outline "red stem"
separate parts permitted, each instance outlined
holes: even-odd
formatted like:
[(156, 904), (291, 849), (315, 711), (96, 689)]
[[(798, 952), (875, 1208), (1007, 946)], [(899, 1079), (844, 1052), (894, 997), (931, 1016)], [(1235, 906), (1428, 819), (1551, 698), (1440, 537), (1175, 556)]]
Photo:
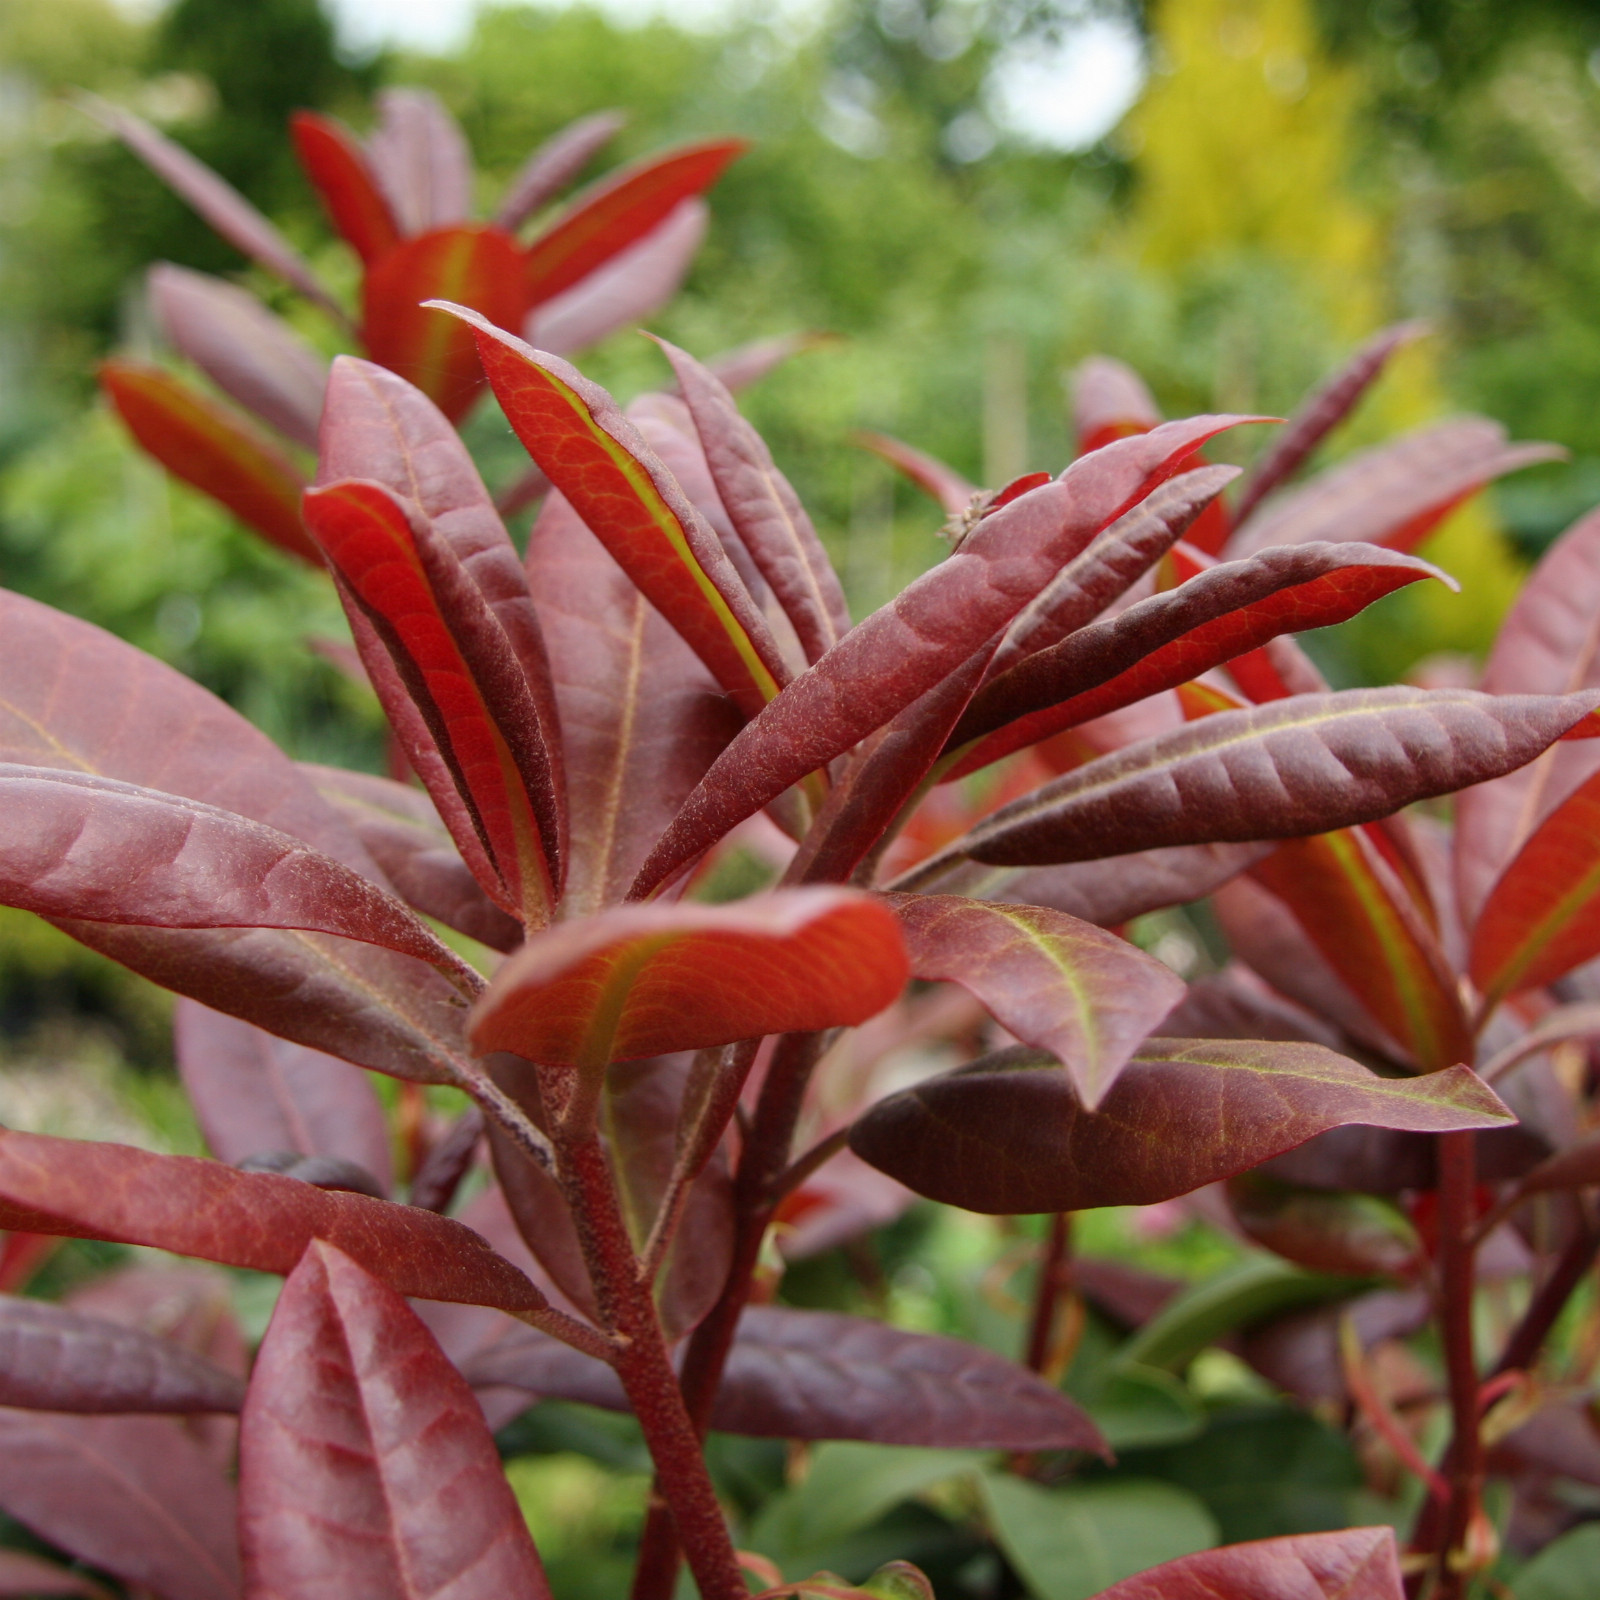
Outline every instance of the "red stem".
[[(774, 1187), (787, 1168), (806, 1088), (830, 1035), (792, 1033), (780, 1039), (772, 1057), (734, 1179), (736, 1230), (731, 1263), (720, 1299), (689, 1340), (679, 1381), (683, 1400), (698, 1438), (703, 1436), (739, 1322), (749, 1298), (762, 1242), (776, 1202)], [(640, 1546), (630, 1600), (671, 1600), (679, 1560), (678, 1539), (665, 1505), (666, 1484), (659, 1472)]]
[(1535, 1295), (1495, 1365), (1492, 1376), (1531, 1367), (1556, 1321), (1600, 1252), (1600, 1228), (1578, 1201), (1574, 1233), (1549, 1275)]
[(602, 1147), (592, 1131), (561, 1138), (558, 1145), (560, 1172), (604, 1321), (625, 1343), (616, 1359), (616, 1370), (643, 1431), (657, 1472), (657, 1482), (704, 1600), (748, 1600), (748, 1593), (704, 1459), (700, 1437), (690, 1420), (667, 1351), (648, 1285), (640, 1284), (637, 1261)]
[(1029, 1370), (1043, 1374), (1049, 1361), (1060, 1299), (1071, 1283), (1070, 1247), (1071, 1235), (1071, 1218), (1069, 1213), (1056, 1213), (1050, 1219), (1049, 1229), (1035, 1287), (1033, 1311), (1024, 1358)]

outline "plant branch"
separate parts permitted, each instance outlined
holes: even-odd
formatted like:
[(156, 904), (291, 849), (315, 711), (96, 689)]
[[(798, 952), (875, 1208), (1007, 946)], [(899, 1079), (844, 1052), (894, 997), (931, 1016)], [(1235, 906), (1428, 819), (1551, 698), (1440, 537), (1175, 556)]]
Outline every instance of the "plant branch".
[(468, 1094), (480, 1108), (506, 1131), (529, 1158), (545, 1172), (554, 1174), (556, 1164), (555, 1153), (550, 1141), (508, 1094), (481, 1072), (465, 1069), (456, 1064), (456, 1084)]
[(1049, 1361), (1061, 1295), (1071, 1288), (1072, 1276), (1071, 1255), (1071, 1217), (1069, 1213), (1057, 1213), (1051, 1216), (1045, 1246), (1041, 1256), (1034, 1292), (1034, 1302), (1024, 1354), (1024, 1363), (1032, 1371), (1043, 1374)]
[(769, 1197), (774, 1206), (799, 1187), (816, 1171), (847, 1145), (851, 1126), (846, 1124), (820, 1140), (794, 1161), (772, 1181), (769, 1190)]
[(1492, 1370), (1491, 1377), (1531, 1367), (1564, 1308), (1600, 1253), (1600, 1227), (1578, 1201), (1575, 1231), (1550, 1273), (1533, 1298)]

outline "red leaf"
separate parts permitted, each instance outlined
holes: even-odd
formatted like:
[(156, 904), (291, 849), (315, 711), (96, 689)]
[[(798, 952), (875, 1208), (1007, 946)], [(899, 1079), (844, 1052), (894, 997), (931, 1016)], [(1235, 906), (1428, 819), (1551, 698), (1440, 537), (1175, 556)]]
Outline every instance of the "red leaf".
[(162, 928), (288, 928), (332, 934), (394, 950), (448, 972), (469, 993), (476, 989), (475, 975), (407, 908), (359, 873), (278, 830), (202, 803), (88, 774), (0, 763), (0, 796), (11, 828), (0, 841), (0, 901), (46, 917)]
[(334, 227), (368, 268), (400, 243), (401, 235), (397, 222), (358, 141), (340, 121), (309, 111), (297, 111), (290, 119), (291, 134), (300, 161)]
[(477, 331), (479, 353), (498, 400), (522, 443), (638, 588), (678, 631), (748, 716), (772, 698), (788, 675), (775, 641), (711, 529), (691, 506), (674, 479), (607, 394), (562, 360), (544, 355), (461, 308), (451, 308)]
[(614, 256), (570, 288), (536, 306), (524, 320), (523, 333), (530, 343), (553, 354), (565, 355), (595, 344), (619, 329), (647, 319), (666, 306), (679, 289), (704, 238), (711, 212), (704, 201), (693, 197), (682, 202), (646, 235)]
[(84, 110), (118, 137), (229, 243), (326, 309), (343, 324), (348, 320), (339, 304), (274, 225), (215, 172), (139, 118), (96, 97), (84, 95), (78, 101)]
[(1426, 323), (1414, 321), (1388, 327), (1363, 345), (1332, 377), (1309, 395), (1251, 472), (1243, 486), (1233, 512), (1235, 527), (1242, 527), (1256, 507), (1275, 489), (1290, 480), (1323, 440), (1351, 412), (1397, 350), (1428, 331)]
[(982, 496), (982, 491), (940, 460), (886, 434), (864, 430), (854, 435), (854, 442), (875, 454), (898, 470), (939, 505), (948, 517), (964, 516)]
[(1308, 938), (1377, 1022), (1425, 1072), (1473, 1059), (1472, 1029), (1461, 1004), (1458, 985), (1435, 934), (1404, 885), (1363, 829), (1349, 829), (1286, 843), (1251, 870), (1254, 877), (1288, 906)]
[(1469, 966), (1470, 975), (1490, 1005), (1519, 990), (1543, 987), (1600, 953), (1600, 776), (1599, 772), (1587, 780), (1542, 821), (1492, 888), (1474, 929)]
[(849, 611), (839, 581), (805, 510), (756, 430), (740, 415), (729, 391), (712, 372), (674, 345), (660, 341), (671, 362), (692, 416), (712, 477), (733, 526), (792, 623), (809, 662), (815, 662), (850, 629)]
[(508, 1050), (547, 1066), (578, 1067), (708, 1047), (769, 1033), (813, 1030), (862, 1022), (893, 1002), (907, 979), (906, 957), (896, 919), (881, 903), (855, 891), (819, 888), (777, 892), (719, 906), (688, 902), (620, 908), (548, 930), (534, 938), (502, 966), (472, 1017), (471, 1035), (479, 1051)]
[[(539, 925), (552, 915), (559, 890), (560, 861), (553, 776), (529, 682), (503, 628), (473, 579), (426, 518), (374, 482), (349, 481), (307, 491), (304, 516), (339, 576), (347, 610), (362, 612), (379, 634), (409, 697), (420, 710), (498, 876), (482, 885), (505, 909)], [(384, 699), (392, 698), (394, 685), (379, 683)]]
[(955, 553), (854, 629), (744, 730), (713, 766), (639, 874), (633, 893), (647, 894), (695, 859), (732, 826), (890, 720), (994, 638), (1099, 531), (1165, 478), (1173, 464), (1202, 440), (1241, 419), (1195, 418), (1119, 444), (1073, 465), (1058, 481), (1027, 494), (980, 523)]
[[(1600, 631), (1594, 626), (1600, 594), (1600, 512), (1576, 521), (1549, 550), (1524, 585), (1501, 628), (1484, 673), (1483, 688), (1494, 693), (1561, 693), (1600, 684)], [(1600, 743), (1563, 743), (1514, 775), (1465, 791), (1456, 802), (1456, 879), (1462, 914), (1469, 921), (1477, 915), (1490, 888), (1540, 821), (1600, 767)]]
[(83, 1600), (110, 1600), (109, 1590), (83, 1574), (62, 1568), (40, 1558), (10, 1549), (0, 1550), (0, 1597), (79, 1597)]
[(467, 1386), (405, 1301), (336, 1248), (314, 1240), (287, 1282), (264, 1340), (242, 1421), (240, 1445), (240, 1536), (249, 1593), (262, 1596), (381, 1595), (399, 1600), (429, 1600), (446, 1592), (455, 1600), (549, 1600), (549, 1586), (483, 1417)]
[(858, 1155), (926, 1197), (990, 1215), (1157, 1203), (1248, 1169), (1330, 1128), (1353, 1124), (1433, 1132), (1499, 1126), (1516, 1120), (1487, 1086), (1462, 1066), (1416, 1078), (1382, 1079), (1354, 1062), (1312, 1044), (1151, 1039), (1138, 1049), (1094, 1114), (1084, 1109), (1067, 1074), (1051, 1059), (1024, 1048), (1006, 1050), (882, 1100), (853, 1125), (849, 1142)]
[(458, 125), (432, 92), (418, 88), (390, 88), (378, 95), (380, 121), (368, 144), (369, 162), (402, 233), (409, 236), (464, 221), (470, 213), (472, 174), (470, 155)]
[(1393, 1530), (1386, 1526), (1279, 1538), (1207, 1551), (1169, 1562), (1125, 1580), (1102, 1592), (1095, 1600), (1315, 1600), (1405, 1600)]
[(1359, 540), (1403, 551), (1412, 550), (1458, 504), (1496, 478), (1529, 465), (1562, 457), (1559, 447), (1540, 444), (1510, 445), (1500, 425), (1475, 418), (1464, 418), (1423, 429), (1350, 458), (1282, 498), (1235, 535), (1226, 552), (1235, 559), (1272, 545), (1320, 541)]
[(0, 1406), (59, 1412), (183, 1413), (236, 1412), (244, 1399), (241, 1381), (171, 1341), (51, 1303), (0, 1295)]
[(886, 897), (901, 922), (914, 978), (956, 982), (969, 990), (1001, 1024), (1021, 1042), (1050, 1052), (1069, 1072), (1085, 1107), (1094, 1110), (1134, 1051), (1183, 997), (1185, 985), (1171, 970), (1118, 937), (1071, 916), (1029, 905), (1007, 905), (949, 895)]
[(142, 1586), (169, 1600), (238, 1600), (239, 1582), (234, 1488), (204, 1449), (176, 1420), (159, 1417), (99, 1417), (0, 1409), (0, 1506), (44, 1540), (132, 1585)]
[(152, 308), (168, 341), (230, 396), (295, 443), (315, 451), (328, 365), (287, 323), (265, 308), (254, 296), (225, 281), (163, 262), (149, 269), (148, 287)]
[(429, 1212), (344, 1191), (329, 1191), (277, 1174), (240, 1172), (214, 1161), (150, 1153), (107, 1142), (69, 1140), (0, 1130), (0, 1220), (39, 1231), (143, 1245), (262, 1272), (288, 1274), (313, 1238), (333, 1243), (407, 1296), (492, 1306), (523, 1317), (543, 1310), (546, 1302), (535, 1286), (466, 1227)]
[(547, 644), (565, 741), (570, 809), (587, 824), (571, 833), (564, 899), (567, 913), (580, 916), (622, 899), (649, 850), (711, 763), (738, 730), (741, 718), (699, 660), (608, 554), (561, 495), (551, 494), (533, 527), (526, 563)]
[(323, 797), (337, 809), (407, 904), (494, 949), (506, 952), (522, 942), (523, 925), (494, 905), (464, 862), (428, 795), (415, 787), (365, 773), (301, 763), (301, 767)]
[(1383, 595), (1428, 576), (1453, 584), (1444, 573), (1414, 558), (1360, 545), (1312, 544), (1271, 548), (1248, 560), (1211, 566), (1174, 589), (1156, 595), (1033, 654), (984, 686), (951, 737), (952, 748), (982, 740), (949, 774), (959, 776), (1066, 729), (1191, 680), (1282, 633), (1317, 628), (1343, 622)]
[(1121, 438), (1148, 431), (1161, 423), (1163, 417), (1140, 376), (1123, 362), (1105, 356), (1091, 356), (1073, 372), (1071, 385), (1072, 423), (1080, 457)]
[(337, 1059), (278, 1038), (191, 1001), (180, 1000), (173, 1015), (177, 1065), (209, 1148), (218, 1158), (233, 1165), (261, 1152), (292, 1151), (304, 1156), (326, 1156), (352, 1162), (375, 1178), (384, 1193), (392, 1187), (388, 1124), (367, 1074)]
[(1179, 844), (1294, 837), (1375, 820), (1410, 803), (1495, 777), (1525, 763), (1588, 713), (1600, 694), (1554, 697), (1486, 696), (1467, 691), (1424, 691), (1400, 687), (1302, 696), (1220, 714), (1136, 743), (1077, 769), (991, 814), (946, 852), (1000, 865), (1051, 864)]
[[(756, 1437), (859, 1440), (904, 1446), (1025, 1450), (1072, 1449), (1105, 1453), (1104, 1440), (1077, 1404), (1051, 1385), (1002, 1356), (957, 1339), (900, 1330), (864, 1317), (759, 1305), (743, 1313), (709, 1423), (715, 1430)], [(466, 1374), (474, 1384), (518, 1384), (537, 1394), (571, 1398), (620, 1410), (627, 1404), (611, 1369), (530, 1330), (516, 1329), (505, 1340), (471, 1361)]]
[(744, 140), (720, 140), (688, 145), (615, 173), (585, 193), (525, 250), (524, 304), (534, 307), (575, 284), (661, 223), (683, 200), (700, 194), (715, 182), (729, 162), (749, 148)]
[(318, 552), (300, 525), (299, 502), (305, 481), (288, 456), (249, 419), (181, 382), (160, 368), (123, 361), (105, 361), (99, 368), (101, 385), (138, 443), (171, 473), (223, 505), (272, 544), (313, 564), (319, 564)]
[(595, 154), (614, 138), (628, 120), (622, 112), (606, 111), (583, 117), (566, 126), (533, 152), (509, 187), (494, 218), (494, 224), (509, 233), (515, 233), (523, 223), (577, 177)]

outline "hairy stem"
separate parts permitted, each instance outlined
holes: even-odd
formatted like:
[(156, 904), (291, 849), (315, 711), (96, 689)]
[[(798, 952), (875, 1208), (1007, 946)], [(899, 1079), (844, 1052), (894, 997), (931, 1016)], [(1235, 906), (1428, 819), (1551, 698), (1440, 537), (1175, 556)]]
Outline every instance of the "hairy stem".
[[(732, 1262), (719, 1300), (689, 1340), (680, 1380), (682, 1397), (697, 1437), (703, 1436), (739, 1320), (747, 1306), (765, 1232), (776, 1203), (775, 1186), (788, 1165), (794, 1134), (811, 1074), (832, 1035), (791, 1033), (778, 1040), (734, 1177), (736, 1228)], [(632, 1600), (671, 1600), (679, 1556), (673, 1518), (668, 1515), (668, 1484), (658, 1470), (632, 1588)]]
[(748, 1594), (703, 1456), (699, 1434), (691, 1422), (669, 1358), (648, 1285), (639, 1283), (638, 1264), (603, 1149), (592, 1129), (559, 1136), (558, 1168), (603, 1317), (618, 1343), (612, 1360), (656, 1465), (658, 1484), (704, 1600), (747, 1600)]

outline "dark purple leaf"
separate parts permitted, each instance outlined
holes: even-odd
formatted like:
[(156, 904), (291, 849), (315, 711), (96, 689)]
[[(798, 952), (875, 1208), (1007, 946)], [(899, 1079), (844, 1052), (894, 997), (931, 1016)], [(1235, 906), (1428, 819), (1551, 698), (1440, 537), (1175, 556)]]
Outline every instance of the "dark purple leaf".
[(1127, 1579), (1102, 1592), (1095, 1600), (1404, 1600), (1405, 1595), (1393, 1529), (1383, 1526), (1279, 1538), (1206, 1551), (1169, 1562)]
[(240, 1427), (240, 1539), (249, 1593), (309, 1600), (367, 1594), (400, 1600), (524, 1600), (550, 1600), (544, 1572), (478, 1406), (423, 1324), (398, 1295), (333, 1246), (313, 1240), (285, 1286), (263, 1343)]

